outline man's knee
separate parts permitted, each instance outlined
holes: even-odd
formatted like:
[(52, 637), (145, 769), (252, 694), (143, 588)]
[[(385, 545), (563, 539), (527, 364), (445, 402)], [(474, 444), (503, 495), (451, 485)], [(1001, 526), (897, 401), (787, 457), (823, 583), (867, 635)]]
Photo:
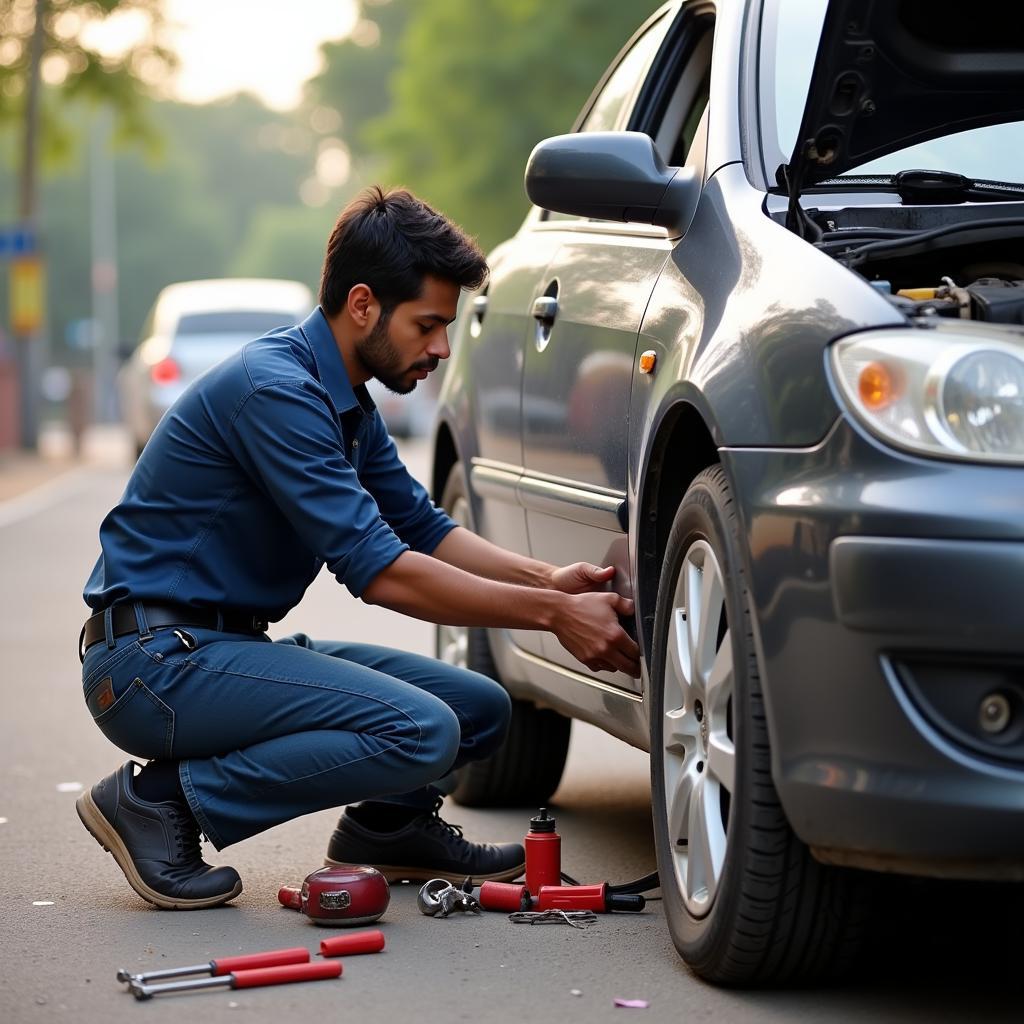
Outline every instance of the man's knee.
[(506, 737), (511, 717), (511, 698), (502, 685), (487, 677), (474, 673), (474, 684), (472, 692), (473, 703), (471, 715), (475, 727), (476, 741), (479, 746), (493, 749), (500, 745)]
[(432, 699), (419, 709), (416, 715), (417, 730), (416, 743), (410, 745), (410, 757), (419, 765), (423, 766), (429, 782), (449, 772), (457, 757), (461, 741), (461, 730), (458, 718), (453, 710), (441, 700)]

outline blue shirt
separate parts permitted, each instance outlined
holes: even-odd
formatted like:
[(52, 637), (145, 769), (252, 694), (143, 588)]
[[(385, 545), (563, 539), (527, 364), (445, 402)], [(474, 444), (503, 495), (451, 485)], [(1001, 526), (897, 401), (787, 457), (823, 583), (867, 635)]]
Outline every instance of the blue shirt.
[(255, 340), (196, 380), (161, 419), (133, 472), (119, 504), (105, 517), (100, 529), (101, 554), (85, 587), (84, 598), (96, 611), (116, 602), (147, 600), (258, 613), (271, 622), (283, 617), (299, 600), (324, 564), (358, 598), (377, 574), (409, 548), (429, 554), (455, 525), (407, 471), (364, 385), (353, 388), (328, 323), (319, 307), (301, 324)]

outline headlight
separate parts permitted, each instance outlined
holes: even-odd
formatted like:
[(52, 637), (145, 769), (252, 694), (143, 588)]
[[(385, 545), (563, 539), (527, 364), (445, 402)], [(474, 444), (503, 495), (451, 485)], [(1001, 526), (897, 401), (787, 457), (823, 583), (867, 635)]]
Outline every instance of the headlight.
[(978, 324), (942, 323), (931, 329), (882, 329), (850, 336), (835, 343), (830, 352), (834, 373), (844, 400), (859, 421), (873, 434), (900, 447), (922, 454), (976, 461), (1024, 463), (1024, 332)]

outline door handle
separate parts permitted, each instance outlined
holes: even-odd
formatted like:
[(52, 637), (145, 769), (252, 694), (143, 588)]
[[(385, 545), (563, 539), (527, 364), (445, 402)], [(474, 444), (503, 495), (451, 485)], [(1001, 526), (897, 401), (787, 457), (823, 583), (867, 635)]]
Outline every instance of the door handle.
[(558, 313), (558, 302), (556, 298), (551, 296), (541, 296), (534, 301), (532, 309), (532, 314), (534, 318), (543, 324), (552, 325)]

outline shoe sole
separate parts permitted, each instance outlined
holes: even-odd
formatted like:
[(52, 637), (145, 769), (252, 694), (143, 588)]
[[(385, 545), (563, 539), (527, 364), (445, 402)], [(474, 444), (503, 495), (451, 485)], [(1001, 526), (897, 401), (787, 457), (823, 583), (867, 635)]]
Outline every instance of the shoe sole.
[[(426, 881), (437, 878), (459, 884), (468, 877), (466, 872), (452, 872), (439, 869), (431, 870), (421, 867), (405, 867), (389, 865), (375, 864), (370, 865), (381, 873), (389, 884), (400, 881)], [(511, 868), (488, 874), (474, 874), (470, 876), (475, 882), (492, 881), (511, 881), (525, 872), (525, 860), (523, 862)], [(327, 857), (324, 866), (333, 867), (353, 867), (362, 866), (351, 862), (340, 862)]]
[(129, 884), (143, 899), (160, 908), (180, 910), (200, 909), (218, 906), (238, 896), (243, 888), (240, 880), (230, 893), (198, 899), (170, 899), (148, 886), (140, 876), (128, 851), (119, 835), (103, 814), (87, 790), (76, 802), (76, 810), (83, 824), (104, 850), (110, 853), (124, 874)]

